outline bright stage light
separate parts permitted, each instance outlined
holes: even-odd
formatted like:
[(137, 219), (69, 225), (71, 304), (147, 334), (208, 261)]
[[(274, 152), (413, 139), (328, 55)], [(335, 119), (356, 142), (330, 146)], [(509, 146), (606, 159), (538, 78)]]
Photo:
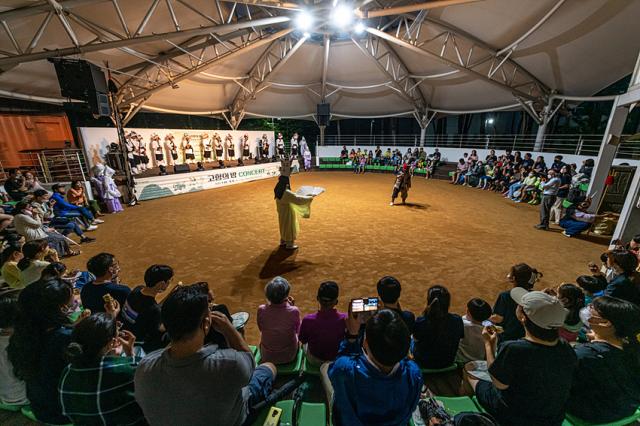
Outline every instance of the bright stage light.
[(487, 124), (491, 125), (494, 124), (494, 119), (492, 118), (490, 118), (486, 120)]
[(301, 11), (298, 15), (295, 22), (296, 24), (297, 29), (307, 32), (306, 31), (310, 30), (313, 24), (313, 17), (310, 13), (306, 11)]
[(339, 28), (345, 28), (350, 25), (353, 20), (354, 14), (353, 9), (346, 5), (340, 4), (334, 8), (332, 15), (332, 20), (334, 25)]
[(354, 30), (357, 34), (361, 34), (364, 33), (365, 29), (365, 25), (361, 22), (358, 22), (354, 28)]

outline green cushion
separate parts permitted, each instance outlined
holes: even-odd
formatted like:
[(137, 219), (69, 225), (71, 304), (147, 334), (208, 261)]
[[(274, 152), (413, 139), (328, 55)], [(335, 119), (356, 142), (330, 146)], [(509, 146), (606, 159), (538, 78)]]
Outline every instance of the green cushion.
[(24, 405), (5, 404), (1, 403), (0, 404), (0, 410), (10, 411), (15, 412), (20, 411), (23, 406), (24, 408)]
[[(278, 375), (288, 375), (297, 374), (301, 371), (303, 362), (304, 354), (302, 349), (299, 349), (297, 353), (296, 357), (292, 362), (285, 364), (276, 365)], [(258, 348), (254, 356), (256, 364), (260, 364), (261, 360), (261, 354)]]
[(257, 346), (251, 345), (249, 345), (249, 347), (255, 359), (256, 354), (258, 351), (258, 350)]
[[(31, 420), (40, 424), (40, 423), (35, 416), (30, 406), (26, 406), (21, 409), (21, 413), (26, 417)], [(73, 424), (69, 424), (67, 425), (63, 425), (66, 426), (73, 426)]]
[(457, 414), (461, 412), (481, 412), (471, 398), (467, 397), (452, 397), (436, 396), (435, 399), (442, 403), (445, 409), (451, 416), (455, 416)]
[(569, 201), (566, 198), (564, 201), (563, 199), (562, 206), (564, 208), (568, 208), (572, 206), (573, 204), (573, 203)]
[(315, 365), (310, 362), (309, 361), (305, 355), (303, 365), (303, 369), (304, 373), (310, 375), (315, 376), (319, 376), (320, 374), (320, 366)]
[(579, 187), (580, 190), (585, 192), (588, 191), (589, 185), (588, 183), (582, 183), (584, 184), (580, 184)]
[(577, 426), (622, 426), (630, 424), (640, 419), (640, 406), (634, 414), (630, 416), (611, 423), (601, 423), (603, 424), (590, 423), (580, 419), (567, 413), (566, 418), (570, 425)]
[(431, 369), (421, 368), (422, 375), (423, 374), (434, 374), (447, 372), (454, 371), (458, 369), (458, 365), (454, 363), (454, 364), (451, 365), (447, 367), (439, 369)]

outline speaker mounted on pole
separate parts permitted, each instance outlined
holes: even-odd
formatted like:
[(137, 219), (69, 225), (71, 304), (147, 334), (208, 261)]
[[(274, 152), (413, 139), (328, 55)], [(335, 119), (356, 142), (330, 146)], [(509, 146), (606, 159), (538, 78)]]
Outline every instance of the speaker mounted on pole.
[(320, 103), (322, 104), (317, 104), (317, 122), (319, 126), (328, 126), (330, 121), (330, 104), (328, 103)]
[(50, 58), (49, 61), (53, 63), (55, 68), (60, 86), (62, 96), (67, 98), (80, 100), (88, 103), (93, 114), (100, 116), (110, 116), (111, 112), (108, 95), (109, 91), (105, 75), (99, 67), (89, 62), (82, 60), (75, 60), (59, 58)]

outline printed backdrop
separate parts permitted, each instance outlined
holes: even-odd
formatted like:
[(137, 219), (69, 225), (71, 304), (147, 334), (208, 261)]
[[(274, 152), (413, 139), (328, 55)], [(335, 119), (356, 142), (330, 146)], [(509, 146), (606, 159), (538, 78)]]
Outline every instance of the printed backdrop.
[[(252, 155), (256, 157), (258, 142), (264, 133), (269, 141), (270, 156), (274, 154), (274, 131), (244, 131), (193, 129), (148, 129), (126, 128), (125, 133), (132, 131), (142, 136), (149, 159), (148, 167), (157, 167), (150, 143), (150, 136), (155, 133), (160, 137), (160, 142), (165, 148), (165, 159), (170, 158), (164, 139), (167, 134), (173, 134), (175, 143), (178, 147), (178, 164), (184, 163), (184, 154), (181, 148), (184, 134), (191, 136), (191, 144), (195, 151), (196, 161), (203, 161), (201, 137), (205, 133), (212, 137), (217, 133), (225, 144), (225, 137), (230, 134), (235, 145), (236, 159), (241, 153), (241, 142), (244, 135), (248, 135)], [(98, 163), (106, 163), (105, 157), (111, 143), (117, 142), (117, 133), (115, 128), (91, 127), (81, 127), (79, 130), (89, 168)]]

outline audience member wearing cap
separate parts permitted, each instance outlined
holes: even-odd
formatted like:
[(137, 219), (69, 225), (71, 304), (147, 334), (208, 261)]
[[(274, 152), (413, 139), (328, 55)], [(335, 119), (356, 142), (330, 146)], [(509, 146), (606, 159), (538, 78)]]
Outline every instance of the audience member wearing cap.
[(268, 303), (259, 306), (257, 314), (257, 324), (261, 334), (260, 348), (262, 361), (278, 364), (290, 363), (296, 356), (299, 347), (298, 338), (301, 323), (299, 310), (294, 305), (294, 300), (290, 295), (290, 286), (288, 281), (282, 277), (278, 276), (271, 280), (265, 287), (265, 293)]
[(327, 281), (320, 284), (317, 294), (317, 299), (319, 306), (319, 310), (314, 313), (306, 315), (303, 319), (300, 327), (299, 340), (304, 346), (307, 357), (312, 363), (318, 365), (325, 361), (329, 361), (334, 360), (338, 352), (338, 348), (345, 335), (345, 325), (346, 313), (340, 312), (336, 309), (339, 295), (339, 287), (337, 283), (332, 281)]
[[(347, 335), (340, 345), (338, 356), (333, 364), (326, 363), (321, 366), (322, 381), (330, 403), (333, 416), (332, 421), (335, 426), (396, 425), (407, 425), (418, 403), (423, 382), (421, 371), (416, 363), (407, 358), (410, 342), (410, 334), (405, 324), (396, 312), (384, 308), (367, 320), (367, 315), (349, 313), (347, 320)], [(357, 337), (361, 326), (366, 323), (365, 331), (361, 346)]]
[(595, 298), (591, 305), (581, 310), (580, 316), (585, 325), (591, 330), (587, 337), (591, 342), (576, 346), (575, 350), (578, 360), (578, 364), (574, 374), (570, 397), (567, 406), (567, 412), (591, 424), (611, 423), (633, 414), (640, 404), (640, 320), (640, 307), (627, 301), (607, 296)]
[(410, 332), (413, 332), (415, 320), (415, 315), (411, 312), (407, 310), (402, 310), (398, 301), (401, 294), (401, 284), (397, 279), (391, 276), (385, 276), (378, 281), (377, 286), (377, 292), (382, 304), (382, 308), (386, 309), (390, 309), (398, 313), (407, 326)]
[(465, 375), (483, 408), (498, 420), (501, 425), (519, 425), (540, 426), (561, 425), (564, 419), (566, 403), (568, 399), (573, 377), (577, 362), (575, 353), (569, 344), (558, 338), (558, 329), (563, 326), (567, 311), (556, 297), (539, 291), (531, 291), (518, 287), (511, 290), (510, 295), (517, 305), (516, 316), (525, 328), (525, 338), (504, 343), (497, 355), (494, 356), (497, 340), (495, 328), (487, 327), (482, 331), (485, 342), (488, 366), (492, 381), (481, 380)]

